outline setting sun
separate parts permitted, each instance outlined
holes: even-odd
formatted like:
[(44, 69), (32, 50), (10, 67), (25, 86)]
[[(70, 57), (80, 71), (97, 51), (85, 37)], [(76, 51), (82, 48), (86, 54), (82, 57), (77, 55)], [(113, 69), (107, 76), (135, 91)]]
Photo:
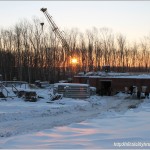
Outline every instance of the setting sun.
[(77, 59), (76, 58), (72, 58), (71, 61), (72, 64), (77, 64)]

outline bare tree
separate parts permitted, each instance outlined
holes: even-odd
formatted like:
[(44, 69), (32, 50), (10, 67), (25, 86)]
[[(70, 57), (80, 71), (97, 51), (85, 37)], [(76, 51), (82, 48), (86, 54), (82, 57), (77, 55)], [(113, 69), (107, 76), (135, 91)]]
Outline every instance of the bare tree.
[(119, 34), (117, 38), (119, 52), (120, 54), (120, 58), (119, 63), (120, 61), (119, 66), (123, 67), (122, 68), (123, 73), (125, 70), (124, 71), (125, 63), (124, 57), (125, 55), (124, 52), (125, 54), (126, 44), (126, 38), (121, 34)]

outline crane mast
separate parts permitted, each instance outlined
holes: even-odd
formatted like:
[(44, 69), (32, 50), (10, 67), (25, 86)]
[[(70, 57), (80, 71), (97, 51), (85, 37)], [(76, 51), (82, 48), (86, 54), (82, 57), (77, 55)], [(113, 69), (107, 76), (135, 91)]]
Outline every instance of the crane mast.
[(69, 46), (61, 31), (60, 31), (58, 27), (55, 23), (52, 18), (52, 15), (51, 17), (47, 11), (47, 8), (41, 8), (42, 13), (43, 12), (47, 19), (49, 23), (52, 27), (53, 32), (54, 32), (61, 41), (62, 45), (65, 49), (65, 51), (66, 49), (68, 53), (69, 50)]

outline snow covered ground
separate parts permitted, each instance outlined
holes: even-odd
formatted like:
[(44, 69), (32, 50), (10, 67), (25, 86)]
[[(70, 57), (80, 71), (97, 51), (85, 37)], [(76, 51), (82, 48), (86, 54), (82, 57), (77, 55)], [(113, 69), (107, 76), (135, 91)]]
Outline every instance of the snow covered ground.
[[(65, 98), (56, 101), (50, 102), (49, 89), (37, 89), (37, 94), (43, 97), (43, 99), (40, 99), (36, 102), (25, 102), (21, 99), (17, 98), (11, 99), (11, 98), (6, 101), (0, 100), (0, 148), (3, 149), (11, 148), (16, 149), (24, 149), (22, 148), (31, 149), (37, 148), (42, 149), (89, 149), (99, 148), (100, 149), (109, 148), (113, 149), (118, 148), (150, 148), (150, 143), (144, 147), (140, 146), (133, 146), (133, 144), (141, 144), (150, 142), (149, 134), (150, 128), (150, 102), (148, 98), (143, 101), (129, 98), (125, 95), (120, 93), (118, 95), (110, 97), (104, 96), (91, 96), (90, 98), (82, 100), (77, 99)], [(133, 109), (134, 105), (138, 108)]]

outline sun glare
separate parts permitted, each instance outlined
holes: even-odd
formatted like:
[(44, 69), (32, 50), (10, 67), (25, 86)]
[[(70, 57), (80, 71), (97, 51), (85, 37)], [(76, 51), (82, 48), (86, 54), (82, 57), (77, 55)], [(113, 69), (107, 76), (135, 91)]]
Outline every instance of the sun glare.
[(71, 61), (72, 64), (77, 64), (77, 59), (76, 58), (72, 58)]

